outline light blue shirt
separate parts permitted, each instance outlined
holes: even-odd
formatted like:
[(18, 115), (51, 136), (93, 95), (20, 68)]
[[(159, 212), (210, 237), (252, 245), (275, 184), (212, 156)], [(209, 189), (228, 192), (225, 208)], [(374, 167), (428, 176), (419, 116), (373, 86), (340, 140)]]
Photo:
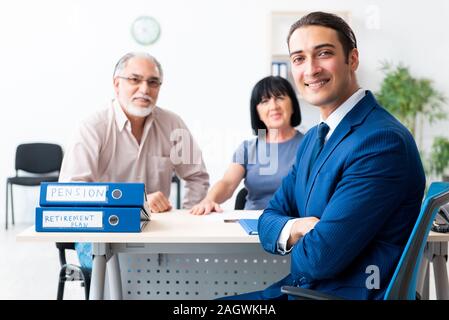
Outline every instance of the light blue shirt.
[(244, 210), (260, 210), (265, 209), (273, 195), (281, 184), (282, 180), (287, 174), (295, 161), (298, 148), (303, 138), (303, 133), (297, 132), (294, 137), (286, 141), (279, 143), (266, 143), (265, 140), (258, 138), (251, 140), (245, 140), (238, 148), (233, 156), (233, 162), (242, 165), (245, 170), (245, 177), (244, 184), (248, 192)]

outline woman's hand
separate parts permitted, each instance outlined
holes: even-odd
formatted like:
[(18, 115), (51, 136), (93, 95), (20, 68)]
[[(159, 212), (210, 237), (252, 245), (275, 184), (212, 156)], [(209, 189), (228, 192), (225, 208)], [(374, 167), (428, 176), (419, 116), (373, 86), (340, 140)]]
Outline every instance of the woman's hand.
[(215, 211), (216, 212), (223, 212), (219, 204), (213, 201), (206, 198), (205, 198), (198, 204), (191, 208), (192, 209), (188, 212), (194, 215), (205, 215)]

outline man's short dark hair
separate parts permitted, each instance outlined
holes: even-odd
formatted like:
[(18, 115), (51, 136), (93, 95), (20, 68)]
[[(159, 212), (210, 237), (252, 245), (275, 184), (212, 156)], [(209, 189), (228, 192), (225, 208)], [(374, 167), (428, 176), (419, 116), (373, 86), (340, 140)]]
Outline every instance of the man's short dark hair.
[(250, 106), (251, 124), (254, 134), (258, 135), (258, 129), (267, 129), (266, 125), (261, 120), (257, 111), (257, 105), (265, 98), (284, 96), (284, 95), (289, 97), (292, 103), (292, 110), (293, 112), (290, 121), (291, 126), (294, 127), (298, 126), (301, 122), (301, 116), (298, 99), (294, 90), (289, 81), (282, 77), (278, 76), (268, 76), (257, 82), (252, 91), (250, 102)]
[(330, 28), (336, 31), (340, 42), (343, 48), (346, 58), (346, 62), (348, 62), (349, 53), (350, 53), (352, 49), (357, 48), (357, 43), (355, 35), (353, 31), (349, 25), (340, 17), (334, 14), (323, 12), (313, 12), (304, 16), (293, 24), (290, 29), (287, 39), (287, 44), (289, 47), (289, 41), (292, 34), (295, 30), (302, 27), (311, 26), (321, 26), (325, 27)]

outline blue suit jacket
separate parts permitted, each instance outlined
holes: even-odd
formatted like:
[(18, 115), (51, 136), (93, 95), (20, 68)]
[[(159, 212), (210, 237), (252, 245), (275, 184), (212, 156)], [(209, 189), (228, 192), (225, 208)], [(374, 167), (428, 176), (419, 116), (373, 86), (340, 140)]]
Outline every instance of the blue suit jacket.
[[(296, 161), (260, 218), (258, 226), (260, 240), (265, 250), (277, 254), (277, 243), (281, 230), (289, 219), (300, 217), (314, 216), (320, 219), (313, 229), (295, 244), (291, 252), (291, 274), (263, 292), (263, 298), (274, 298), (281, 295), (279, 286), (292, 285), (308, 288), (351, 299), (377, 299), (382, 298), (419, 212), (425, 186), (425, 177), (417, 147), (409, 131), (377, 103), (371, 92), (367, 91), (365, 96), (342, 120), (324, 146), (310, 173), (310, 179), (306, 181), (306, 173), (313, 145), (317, 135), (317, 127), (312, 128), (307, 134), (299, 148)], [(374, 265), (380, 269), (380, 289), (368, 289), (365, 282), (372, 273), (368, 267)]]

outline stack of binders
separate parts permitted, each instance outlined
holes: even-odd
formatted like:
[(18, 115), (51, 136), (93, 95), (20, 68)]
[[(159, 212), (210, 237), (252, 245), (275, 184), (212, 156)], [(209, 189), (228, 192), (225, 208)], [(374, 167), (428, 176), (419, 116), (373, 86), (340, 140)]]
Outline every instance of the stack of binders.
[(59, 183), (43, 182), (40, 188), (40, 207), (36, 207), (36, 220), (35, 227), (37, 232), (140, 232), (145, 224), (150, 220), (150, 211), (146, 200), (145, 185), (141, 183), (91, 183), (87, 182), (77, 183)]

